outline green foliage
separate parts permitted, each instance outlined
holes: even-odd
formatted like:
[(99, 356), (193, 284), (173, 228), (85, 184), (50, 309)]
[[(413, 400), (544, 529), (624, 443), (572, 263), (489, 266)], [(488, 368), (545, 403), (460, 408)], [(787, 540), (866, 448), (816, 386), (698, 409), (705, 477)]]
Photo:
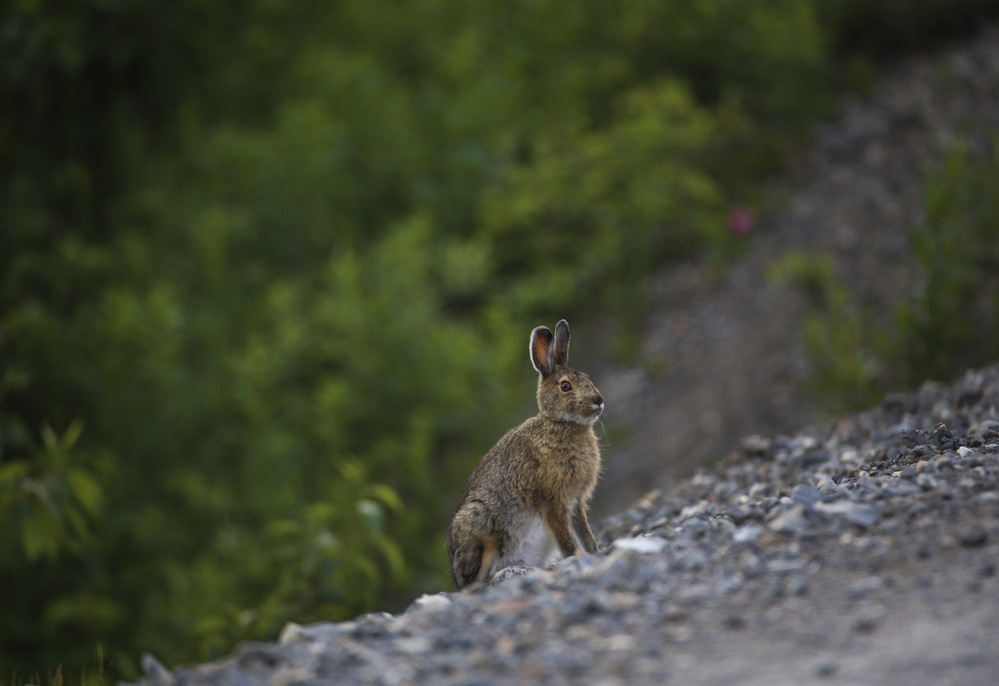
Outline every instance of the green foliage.
[(881, 393), (880, 386), (883, 364), (873, 350), (878, 344), (879, 334), (873, 314), (862, 310), (854, 303), (848, 285), (836, 277), (832, 260), (826, 256), (811, 256), (793, 251), (770, 269), (770, 278), (777, 283), (799, 288), (808, 298), (810, 308), (803, 325), (803, 338), (811, 369), (805, 385), (808, 390), (821, 397), (832, 410), (838, 411), (862, 408), (875, 402)]
[(833, 409), (858, 409), (875, 402), (888, 389), (913, 386), (927, 379), (945, 379), (999, 356), (999, 242), (996, 238), (999, 215), (999, 145), (994, 141), (992, 157), (973, 155), (967, 148), (957, 148), (931, 177), (926, 187), (926, 225), (912, 230), (917, 282), (914, 291), (888, 316), (861, 306), (847, 284), (834, 276), (831, 259), (792, 253), (773, 269), (773, 279), (799, 287), (808, 295), (812, 306), (804, 325), (803, 335), (811, 365), (810, 388)]
[(72, 424), (61, 437), (47, 425), (41, 431), (42, 444), (31, 461), (16, 461), (7, 463), (0, 467), (0, 527), (9, 532), (20, 532), (19, 539), (22, 554), (32, 563), (43, 557), (54, 558), (64, 549), (78, 553), (92, 538), (88, 520), (100, 511), (103, 495), (101, 486), (87, 470), (68, 465), (70, 452), (80, 435), (83, 426), (77, 421)]
[(999, 221), (999, 139), (993, 138), (990, 157), (972, 154), (966, 147), (955, 150), (929, 182), (926, 193), (927, 225), (913, 231), (913, 245), (920, 276), (918, 288), (913, 298), (899, 305), (895, 318), (895, 339), (904, 343), (893, 358), (898, 366), (896, 375), (910, 386), (926, 378), (947, 378), (967, 368), (999, 356), (999, 243), (996, 232)]
[(136, 676), (136, 655), (150, 650), (168, 664), (216, 656), (243, 638), (273, 637), (285, 620), (340, 619), (447, 583), (442, 533), (461, 484), (482, 452), (529, 407), (533, 383), (523, 339), (532, 325), (604, 305), (632, 318), (642, 300), (641, 277), (673, 258), (730, 250), (724, 218), (732, 205), (755, 202), (757, 179), (776, 164), (823, 108), (825, 77), (837, 72), (821, 5), (795, 0), (600, 3), (553, 0), (476, 5), (445, 0), (405, 3), (353, 0), (333, 4), (187, 0), (172, 3), (83, 0), (72, 5), (15, 1), (0, 20), (0, 550), (0, 588), (9, 589), (0, 621), (0, 661), (22, 674), (49, 674), (60, 663), (74, 680), (101, 645), (109, 679)]
[[(566, 132), (538, 146), (531, 162), (514, 170), (504, 184), (491, 188), (484, 198), (482, 224), (495, 246), (499, 271), (518, 274), (519, 301), (535, 306), (554, 303), (567, 308), (580, 292), (611, 291), (611, 301), (626, 302), (627, 293), (605, 288), (607, 284), (628, 284), (627, 273), (644, 273), (663, 260), (685, 256), (706, 243), (724, 241), (724, 193), (705, 166), (735, 134), (720, 125), (719, 117), (696, 105), (683, 85), (669, 81), (647, 84), (641, 89), (622, 93), (613, 125), (599, 131)], [(538, 264), (532, 271), (519, 265)]]

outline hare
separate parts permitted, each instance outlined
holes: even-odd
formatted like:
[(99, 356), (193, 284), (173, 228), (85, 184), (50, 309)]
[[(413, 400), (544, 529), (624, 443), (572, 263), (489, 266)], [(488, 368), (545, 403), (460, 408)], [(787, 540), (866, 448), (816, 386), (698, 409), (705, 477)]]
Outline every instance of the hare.
[(570, 331), (565, 319), (557, 324), (554, 335), (546, 326), (536, 327), (531, 334), (529, 350), (532, 363), (539, 377), (537, 396), (540, 413), (507, 432), (483, 458), (467, 482), (446, 536), (453, 577), (458, 589), (483, 582), (499, 570), (512, 565), (544, 566), (564, 557), (597, 551), (596, 541), (587, 519), (588, 505), (601, 468), (599, 447), (593, 426), (604, 409), (603, 397), (587, 375), (567, 366)]

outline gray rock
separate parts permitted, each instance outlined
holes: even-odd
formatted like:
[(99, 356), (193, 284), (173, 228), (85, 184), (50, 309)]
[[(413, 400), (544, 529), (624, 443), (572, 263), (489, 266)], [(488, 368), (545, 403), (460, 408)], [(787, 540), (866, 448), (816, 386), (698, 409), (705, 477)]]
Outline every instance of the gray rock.
[(797, 536), (805, 536), (813, 533), (811, 524), (808, 518), (806, 507), (798, 503), (793, 505), (776, 510), (777, 514), (769, 518), (769, 526), (773, 531), (791, 534)]
[(659, 553), (666, 547), (667, 543), (664, 539), (654, 536), (640, 536), (632, 538), (622, 538), (616, 539), (612, 544), (613, 548), (630, 551), (642, 554), (648, 554)]
[(976, 526), (960, 533), (959, 538), (959, 544), (967, 548), (976, 548), (984, 546), (988, 540), (988, 532), (983, 528)]
[(736, 525), (740, 525), (750, 521), (762, 521), (766, 515), (766, 510), (760, 505), (756, 503), (741, 505), (726, 510), (723, 514), (731, 518)]
[(646, 590), (654, 579), (665, 576), (667, 567), (663, 557), (640, 553), (624, 549), (617, 549), (612, 551), (602, 563), (592, 572), (592, 576), (599, 578), (598, 587), (605, 590), (639, 593)]
[(793, 490), (791, 494), (791, 501), (802, 505), (809, 509), (813, 508), (816, 504), (822, 501), (823, 497), (822, 493), (817, 488), (801, 485), (797, 485)]
[(860, 503), (840, 500), (832, 502), (820, 502), (815, 505), (815, 509), (824, 514), (842, 518), (860, 527), (870, 528), (879, 520), (879, 510), (874, 504)]
[(177, 682), (175, 676), (167, 669), (151, 654), (147, 653), (142, 655), (141, 660), (141, 664), (144, 680), (149, 686), (174, 686)]
[(915, 479), (916, 485), (925, 491), (928, 491), (940, 488), (941, 482), (934, 476), (927, 474), (918, 474)]

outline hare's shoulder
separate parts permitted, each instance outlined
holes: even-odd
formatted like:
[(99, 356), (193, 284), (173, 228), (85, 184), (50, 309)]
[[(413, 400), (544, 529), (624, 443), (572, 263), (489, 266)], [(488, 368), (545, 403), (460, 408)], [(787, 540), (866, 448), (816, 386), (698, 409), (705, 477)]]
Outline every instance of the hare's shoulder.
[(487, 485), (493, 488), (508, 488), (510, 479), (514, 474), (522, 475), (525, 469), (529, 471), (539, 460), (539, 453), (530, 431), (526, 428), (531, 419), (507, 431), (482, 458), (473, 473), (466, 489), (475, 487), (480, 488)]
[(519, 425), (512, 428), (504, 434), (487, 454), (485, 458), (518, 459), (529, 459), (535, 456), (538, 451), (539, 445), (538, 437), (541, 432), (541, 424), (538, 416), (533, 416)]

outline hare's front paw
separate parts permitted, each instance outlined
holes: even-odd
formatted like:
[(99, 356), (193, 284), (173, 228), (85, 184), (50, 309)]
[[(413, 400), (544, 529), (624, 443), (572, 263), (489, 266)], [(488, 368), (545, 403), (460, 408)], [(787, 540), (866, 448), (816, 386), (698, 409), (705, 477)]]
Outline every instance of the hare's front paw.
[(510, 578), (527, 575), (534, 572), (543, 571), (540, 568), (526, 565), (510, 565), (499, 570), (491, 577), (485, 581), (485, 585), (492, 585), (500, 583)]

